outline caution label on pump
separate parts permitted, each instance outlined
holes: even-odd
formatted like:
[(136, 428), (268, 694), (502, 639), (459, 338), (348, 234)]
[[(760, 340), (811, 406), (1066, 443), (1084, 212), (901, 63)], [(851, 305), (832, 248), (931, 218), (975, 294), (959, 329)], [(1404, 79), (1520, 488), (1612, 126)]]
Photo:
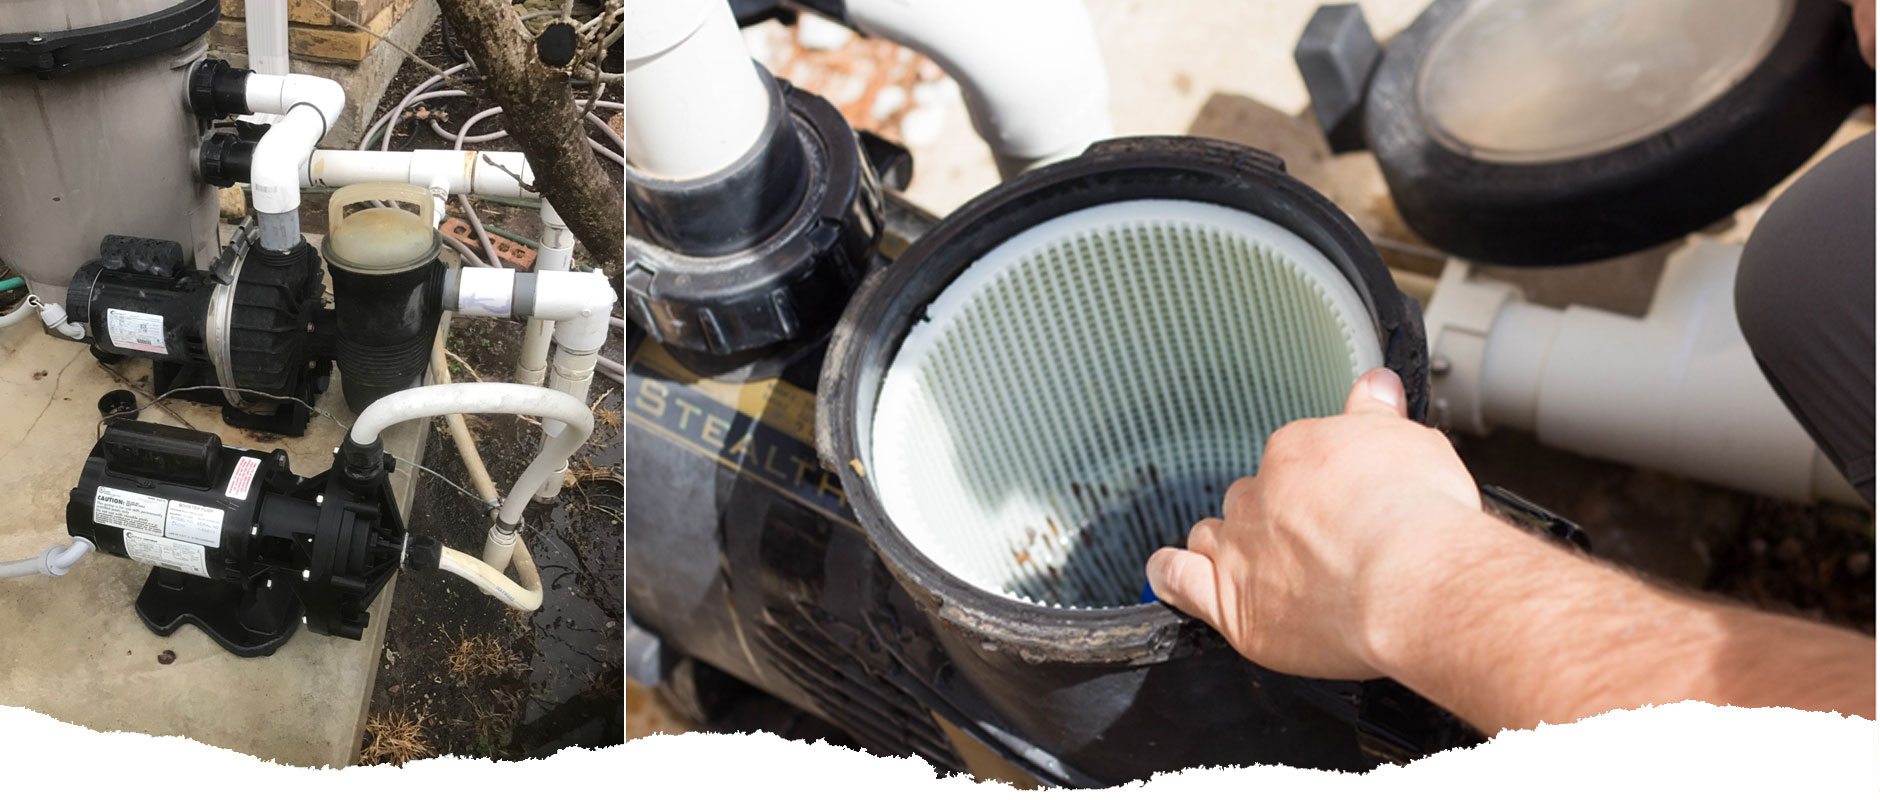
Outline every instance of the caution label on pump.
[(108, 336), (113, 344), (120, 348), (165, 355), (169, 354), (164, 333), (164, 318), (158, 315), (112, 308), (107, 311)]
[(93, 521), (102, 525), (163, 536), (169, 502), (161, 498), (101, 486), (95, 491)]
[(181, 540), (206, 547), (220, 547), (222, 543), (222, 526), (225, 512), (221, 509), (172, 500), (169, 504), (164, 531), (166, 538)]
[(166, 568), (203, 577), (210, 577), (206, 568), (205, 548), (188, 542), (156, 536), (132, 530), (125, 530), (123, 539), (127, 557), (135, 561), (153, 566)]
[(225, 491), (225, 496), (239, 500), (246, 500), (254, 477), (260, 463), (258, 458), (252, 457), (243, 457), (238, 461)]

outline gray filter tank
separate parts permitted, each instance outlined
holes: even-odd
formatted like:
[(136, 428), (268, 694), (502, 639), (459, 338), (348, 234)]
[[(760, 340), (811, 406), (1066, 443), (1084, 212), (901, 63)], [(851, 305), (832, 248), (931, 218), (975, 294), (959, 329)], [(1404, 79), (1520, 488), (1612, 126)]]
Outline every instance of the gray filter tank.
[(197, 264), (208, 264), (217, 254), (218, 203), (214, 190), (199, 180), (196, 169), (197, 148), (205, 130), (186, 104), (190, 68), (206, 54), (204, 35), (220, 15), (217, 0), (0, 0), (0, 260), (26, 279), (33, 293), (62, 302), (72, 273), (95, 254), (107, 233), (181, 242)]

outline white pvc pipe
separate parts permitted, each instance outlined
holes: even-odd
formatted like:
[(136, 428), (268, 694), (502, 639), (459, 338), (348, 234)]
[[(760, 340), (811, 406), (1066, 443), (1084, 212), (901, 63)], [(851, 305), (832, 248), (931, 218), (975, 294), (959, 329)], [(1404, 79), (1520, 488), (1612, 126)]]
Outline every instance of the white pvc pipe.
[(471, 555), (449, 548), (442, 548), (439, 566), (442, 571), (465, 578), (485, 593), (519, 610), (531, 612), (540, 608), (543, 594), (538, 573), (525, 546), (517, 545), (514, 554), (521, 583), (510, 581), (500, 570)]
[(0, 563), (0, 578), (7, 578), (40, 575), (55, 577), (63, 576), (81, 560), (95, 549), (94, 543), (87, 539), (72, 537), (67, 545), (48, 548), (35, 558)]
[[(534, 291), (532, 304), (522, 308), (515, 305), (517, 272), (508, 268), (464, 267), (458, 269), (455, 294), (444, 298), (448, 309), (466, 316), (518, 316), (559, 321), (592, 320), (603, 342), (609, 319), (618, 298), (605, 274), (597, 272), (554, 271), (533, 273)], [(583, 329), (580, 335), (583, 342), (594, 337), (591, 329)], [(557, 341), (562, 338), (558, 326)]]
[[(544, 200), (541, 209), (543, 233), (534, 269), (537, 274), (569, 271), (572, 261), (574, 238), (564, 221), (548, 201)], [(516, 382), (531, 385), (543, 385), (546, 376), (547, 358), (554, 331), (555, 321), (536, 317), (527, 322), (515, 373)]]
[(728, 3), (723, 0), (626, 0), (624, 4), (624, 66), (622, 80), (624, 158), (640, 171), (671, 181), (716, 174), (754, 148), (769, 114), (770, 93), (749, 54)]
[(1033, 166), (1076, 155), (1092, 143), (1115, 135), (1108, 106), (1107, 72), (1090, 17), (1081, 0), (845, 0), (846, 16), (863, 32), (901, 44), (930, 57), (959, 83), (976, 131), (991, 148), (1002, 175), (1008, 177)]
[(254, 72), (273, 75), (286, 75), (290, 70), (288, 31), (288, 0), (245, 0), (245, 29), (249, 68)]
[(252, 112), (282, 115), (261, 139), (253, 152), (250, 178), (254, 206), (260, 221), (260, 244), (269, 250), (285, 251), (299, 244), (300, 175), (316, 144), (337, 121), (344, 108), (345, 97), (342, 87), (332, 80), (304, 75), (270, 75), (255, 73), (248, 76), (245, 85), (246, 102)]
[(1527, 303), (1508, 285), (1466, 278), (1466, 267), (1453, 263), (1440, 281), (1426, 317), (1433, 362), (1448, 368), (1432, 378), (1433, 407), (1447, 425), (1481, 435), (1499, 426), (1532, 431), (1542, 443), (1581, 454), (1652, 468), (1734, 489), (1804, 502), (1822, 498), (1863, 505), (1768, 384), (1738, 327), (1734, 311), (1734, 277), (1741, 246), (1698, 238), (1670, 256), (1648, 313), (1638, 318), (1580, 306), (1557, 309)]
[(441, 150), (387, 151), (315, 150), (306, 161), (306, 169), (297, 177), (298, 185), (305, 187), (336, 187), (369, 182), (393, 182), (446, 187), (449, 193), (518, 198), (538, 198), (537, 192), (524, 188), (524, 184), (534, 185), (535, 177), (524, 154), (518, 152)]
[[(610, 304), (607, 313), (576, 316), (558, 321), (553, 333), (555, 348), (553, 367), (546, 383), (550, 389), (562, 392), (584, 404), (590, 390), (601, 346), (605, 343), (609, 330)], [(555, 500), (564, 484), (569, 462), (565, 458), (539, 487), (535, 499), (544, 502)], [(558, 435), (562, 433), (560, 424), (545, 419), (542, 426), (546, 435)]]

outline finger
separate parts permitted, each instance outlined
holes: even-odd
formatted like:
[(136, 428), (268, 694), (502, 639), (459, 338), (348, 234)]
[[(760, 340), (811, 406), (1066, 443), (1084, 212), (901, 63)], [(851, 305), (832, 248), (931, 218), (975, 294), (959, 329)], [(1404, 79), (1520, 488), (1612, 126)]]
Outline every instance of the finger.
[(1367, 372), (1357, 380), (1349, 393), (1345, 407), (1345, 414), (1389, 414), (1401, 418), (1406, 416), (1407, 403), (1404, 388), (1398, 376), (1388, 368), (1380, 367)]
[(1196, 523), (1188, 534), (1186, 545), (1187, 549), (1212, 559), (1216, 553), (1218, 530), (1219, 526), (1223, 524), (1223, 520), (1216, 518), (1208, 518)]
[(1150, 556), (1146, 571), (1155, 596), (1185, 613), (1201, 620), (1219, 629), (1218, 601), (1213, 563), (1208, 557), (1192, 551), (1173, 548), (1162, 548)]

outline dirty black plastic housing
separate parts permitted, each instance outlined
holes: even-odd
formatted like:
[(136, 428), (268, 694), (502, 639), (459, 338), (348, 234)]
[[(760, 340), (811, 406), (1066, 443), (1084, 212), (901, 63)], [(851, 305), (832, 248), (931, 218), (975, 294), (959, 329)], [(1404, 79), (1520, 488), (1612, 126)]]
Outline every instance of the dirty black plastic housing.
[(407, 264), (373, 269), (352, 269), (332, 252), (332, 237), (322, 247), (330, 265), (337, 323), (335, 344), (336, 356), (342, 377), (341, 388), (348, 406), (358, 413), (383, 396), (418, 385), (423, 378), (442, 312), (441, 293), (446, 270), (438, 256), (442, 242), (434, 232), (428, 250)]
[[(911, 329), (975, 259), (1032, 226), (1100, 206), (1159, 200), (1212, 204), (1272, 221), (1321, 251), (1364, 300), (1359, 311), (1385, 363), (1402, 376), (1419, 419), (1427, 399), (1426, 350), (1417, 305), (1397, 291), (1370, 243), (1327, 200), (1285, 174), (1277, 158), (1244, 147), (1195, 139), (1137, 139), (1101, 144), (1080, 157), (1023, 175), (975, 200), (929, 229), (896, 198), (887, 198), (887, 216), (912, 246), (869, 274), (826, 339), (807, 339), (735, 372), (708, 375), (690, 369), (671, 348), (627, 334), (625, 381), (625, 603), (635, 626), (659, 636), (664, 678), (673, 694), (698, 696), (740, 681), (835, 725), (873, 753), (924, 758), (938, 770), (1071, 787), (1102, 787), (1196, 766), (1266, 763), (1357, 771), (1477, 740), (1457, 720), (1395, 683), (1311, 680), (1272, 672), (1247, 662), (1208, 627), (1157, 604), (1058, 609), (983, 591), (918, 562), (918, 551), (896, 535), (873, 486), (869, 438), (882, 381)], [(1048, 313), (1050, 302), (1024, 308)]]
[(835, 107), (756, 68), (771, 88), (770, 118), (752, 150), (721, 173), (686, 181), (661, 180), (628, 167), (626, 176), (629, 219), (624, 315), (679, 357), (695, 362), (748, 358), (785, 343), (813, 339), (831, 325), (871, 261), (881, 225), (878, 183), (852, 131)]
[(303, 623), (313, 632), (359, 640), (369, 622), (368, 607), (402, 562), (407, 537), (387, 476), (393, 465), (383, 452), (351, 445), (335, 456), (335, 468), (308, 479), (292, 474), (285, 450), (268, 453), (226, 446), (212, 433), (135, 421), (111, 422), (91, 452), (67, 505), (66, 524), (72, 535), (91, 541), (102, 552), (154, 566), (134, 607), (151, 631), (167, 636), (184, 624), (194, 624), (232, 654), (264, 657), (282, 646)]

